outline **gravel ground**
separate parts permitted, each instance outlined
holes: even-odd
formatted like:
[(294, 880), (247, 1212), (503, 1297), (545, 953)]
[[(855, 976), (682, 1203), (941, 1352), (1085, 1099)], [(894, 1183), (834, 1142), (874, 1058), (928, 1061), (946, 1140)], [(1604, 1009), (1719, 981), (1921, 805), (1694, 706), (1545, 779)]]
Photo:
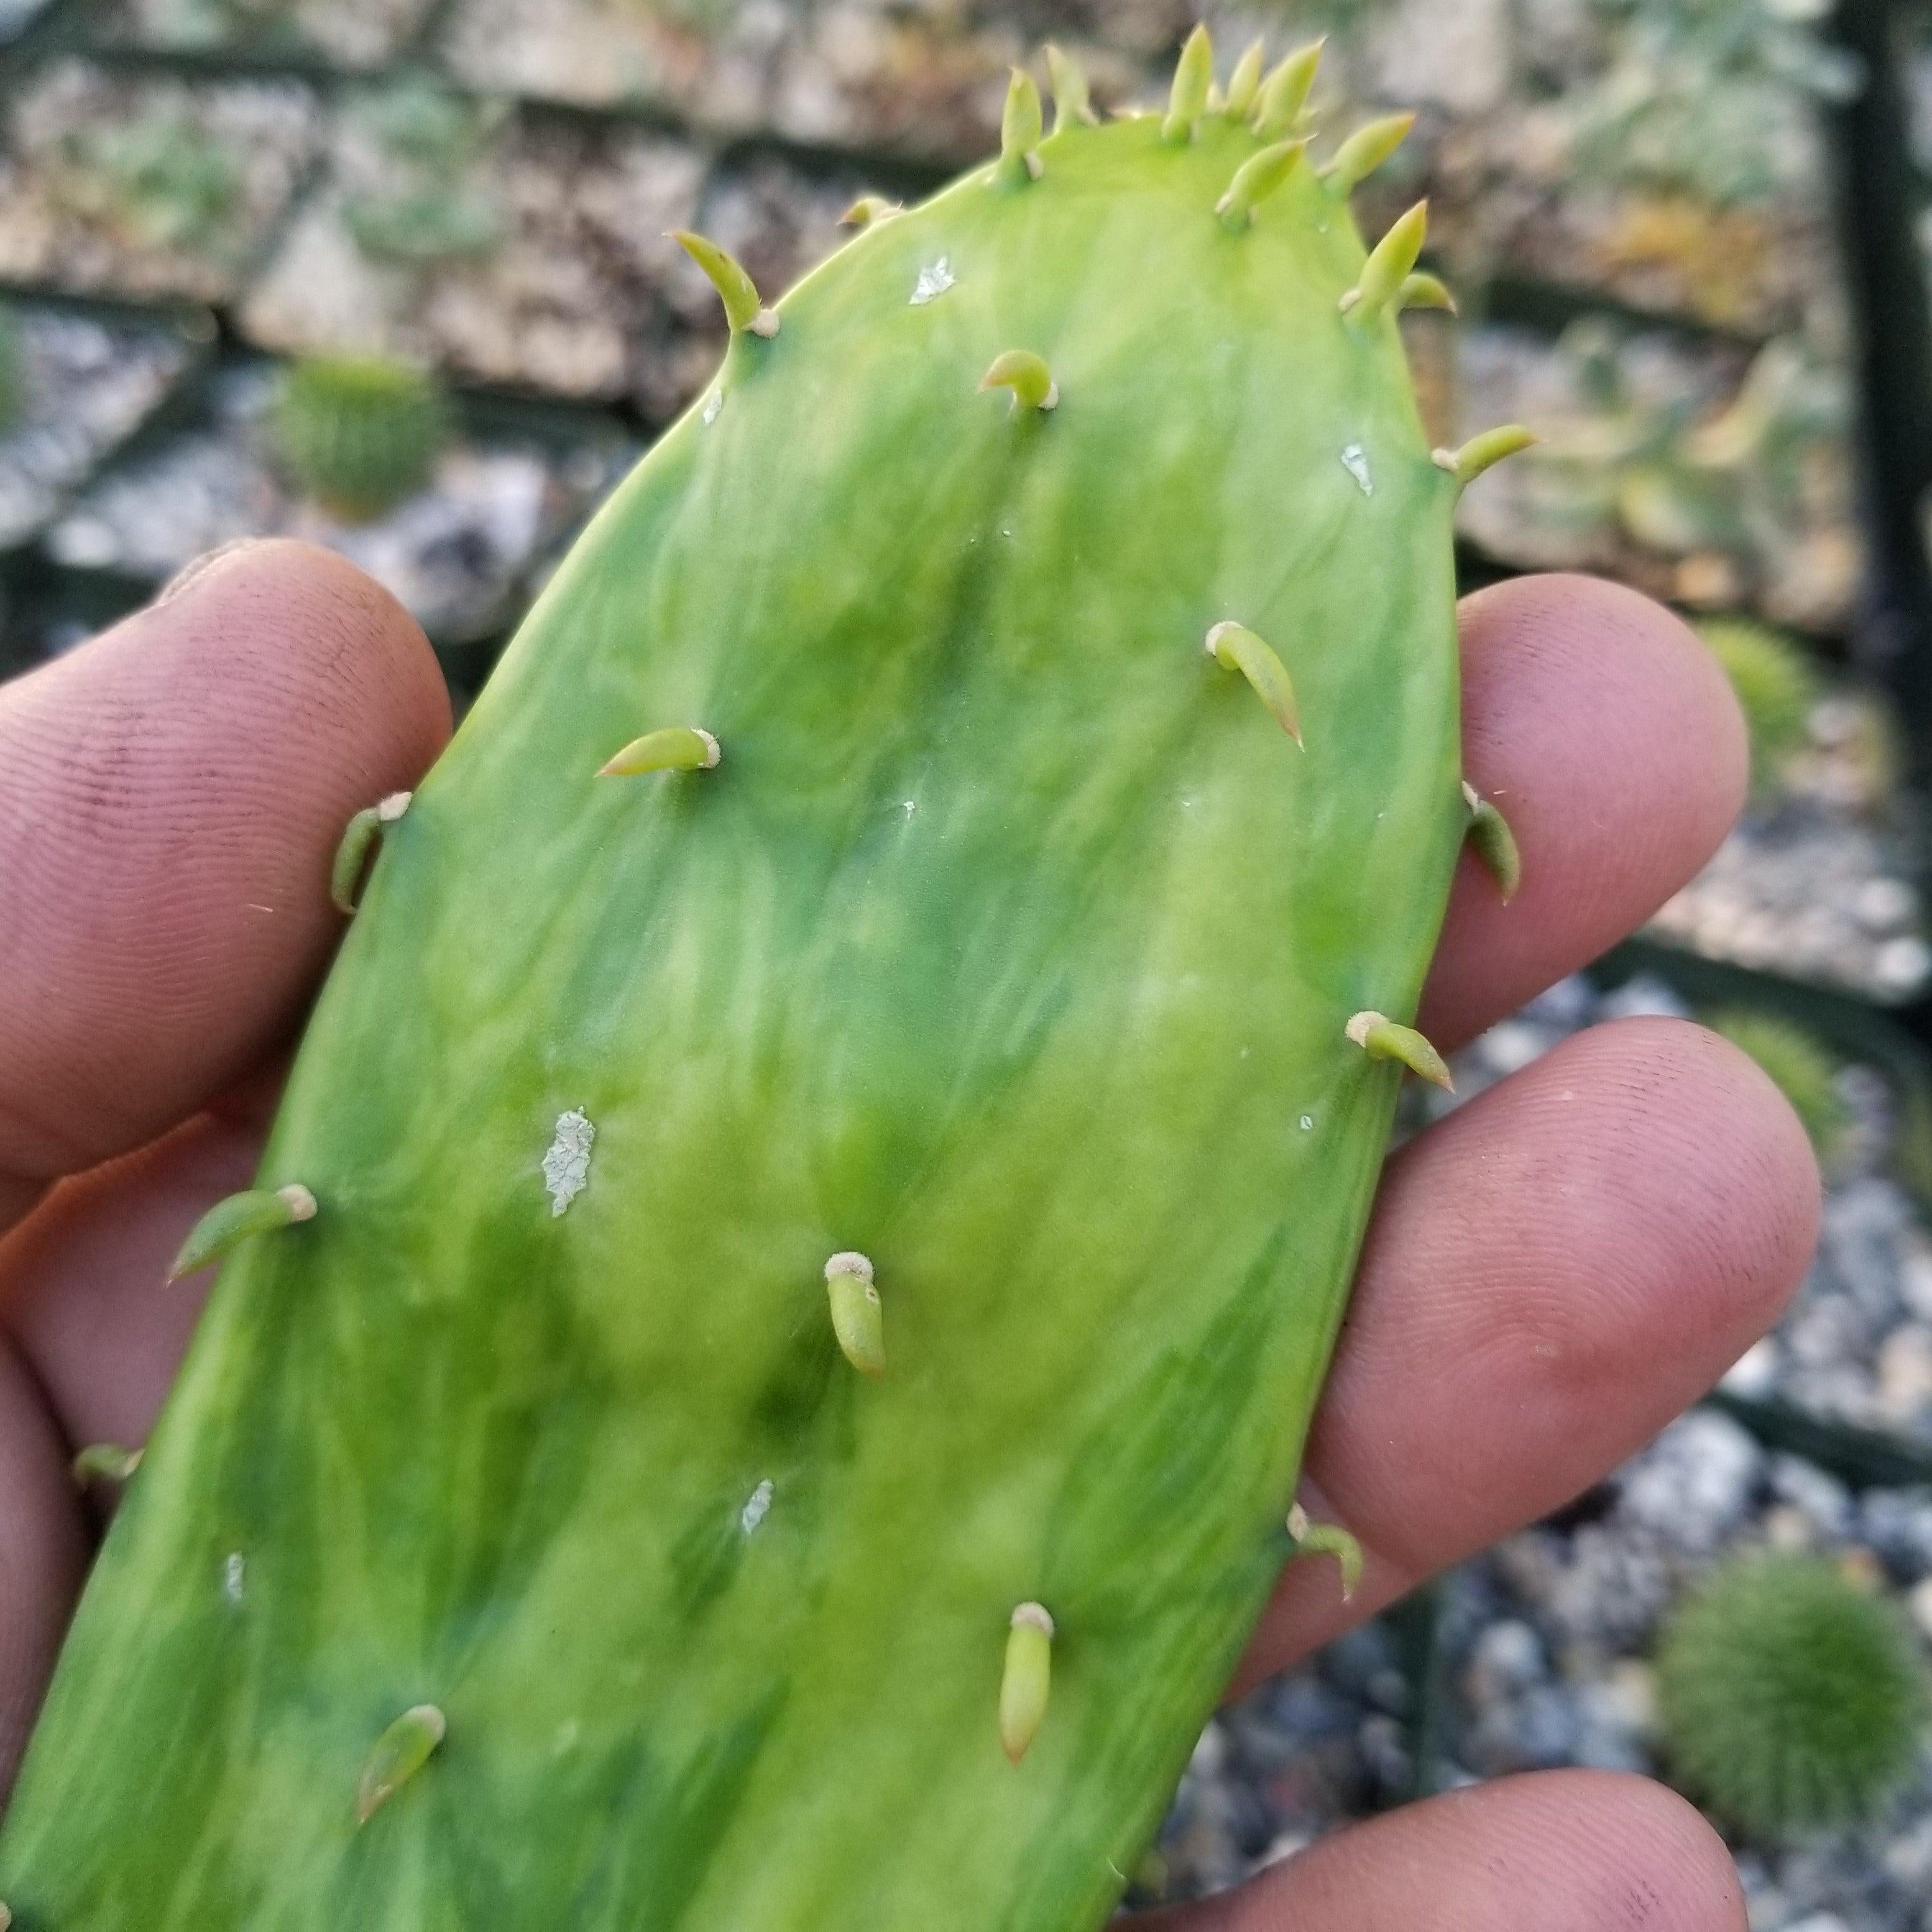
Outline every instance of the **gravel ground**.
[(28, 74), (9, 104), (0, 151), (0, 280), (150, 300), (170, 297), (214, 303), (232, 298), (286, 209), (313, 154), (319, 123), (311, 92), (292, 80), (200, 85), (170, 78), (112, 74), (80, 61), (61, 61)]
[(1129, 1903), (1141, 1906), (1196, 1898), (1230, 1886), (1348, 1822), (1388, 1808), (1412, 1795), (1415, 1774), (1411, 1742), (1414, 1713), (1408, 1649), (1394, 1622), (1382, 1618), (1329, 1646), (1310, 1666), (1260, 1687), (1213, 1720), (1197, 1747), (1154, 1852), (1137, 1874)]
[(1906, 830), (1897, 820), (1891, 761), (1881, 717), (1871, 702), (1841, 693), (1824, 699), (1813, 710), (1808, 748), (1788, 769), (1776, 795), (1755, 801), (1711, 864), (1657, 916), (1653, 932), (1706, 956), (1893, 1001), (1921, 991), (1932, 970), (1922, 903), (1912, 878)]
[(50, 0), (0, 0), (0, 45), (14, 38), (44, 10)]
[(48, 548), (58, 563), (160, 581), (214, 544), (243, 535), (288, 534), (338, 548), (386, 584), (440, 640), (461, 641), (498, 630), (520, 604), (520, 592), (538, 562), (614, 482), (636, 452), (610, 437), (562, 458), (530, 439), (459, 437), (444, 454), (430, 488), (374, 522), (345, 525), (288, 493), (268, 452), (263, 426), (276, 378), (270, 368), (231, 370), (218, 382), (211, 418), (99, 482), (52, 530)]
[(67, 496), (89, 476), (105, 454), (129, 436), (166, 399), (197, 352), (197, 346), (182, 328), (109, 320), (55, 307), (16, 302), (10, 304), (20, 334), (24, 405), (21, 417), (0, 438), (0, 553), (38, 535), (54, 517)]

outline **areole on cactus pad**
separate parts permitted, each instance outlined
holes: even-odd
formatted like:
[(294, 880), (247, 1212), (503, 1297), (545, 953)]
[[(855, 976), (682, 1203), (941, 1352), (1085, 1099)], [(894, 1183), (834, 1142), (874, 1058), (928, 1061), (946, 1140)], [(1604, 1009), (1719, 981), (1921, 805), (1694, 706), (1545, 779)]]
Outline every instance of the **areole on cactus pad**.
[(0, 1842), (0, 1888), (24, 1932), (1078, 1932), (1103, 1920), (1136, 1864), (1284, 1560), (1348, 1543), (1292, 1508), (1300, 1449), (1339, 1322), (1404, 1067), (1447, 1078), (1412, 1019), (1464, 836), (1510, 882), (1514, 843), (1460, 775), (1451, 519), (1458, 488), (1520, 436), (1432, 454), (1418, 420), (1396, 318), (1447, 293), (1418, 269), (1420, 209), (1365, 253), (1346, 199), (1406, 124), (1376, 123), (1318, 170), (1305, 124), (1314, 56), (1244, 59), (1219, 94), (1204, 34), (1189, 43), (1166, 111), (1096, 124), (1072, 64), (1055, 57), (1058, 126), (1017, 76), (999, 160), (911, 212), (862, 204), (860, 235), (773, 308), (722, 250), (690, 237), (734, 322), (722, 374), (596, 520), (421, 788), (358, 814), (327, 891), (358, 910), (298, 1060), (254, 1191), (214, 1210), (182, 1265), (230, 1258), (87, 1592)]

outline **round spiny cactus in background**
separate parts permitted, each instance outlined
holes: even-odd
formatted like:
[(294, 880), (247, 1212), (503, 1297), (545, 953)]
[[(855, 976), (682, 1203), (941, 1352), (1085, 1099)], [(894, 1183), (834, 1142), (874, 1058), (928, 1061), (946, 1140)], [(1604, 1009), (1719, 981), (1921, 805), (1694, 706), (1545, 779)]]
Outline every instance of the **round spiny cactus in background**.
[(407, 364), (370, 356), (320, 356), (304, 358), (290, 368), (276, 407), (273, 427), (278, 451), (292, 480), (322, 506), (346, 519), (364, 520), (376, 516), (424, 486), (430, 476), (448, 428), (449, 406), (434, 377)]
[(1821, 1162), (1828, 1162), (1841, 1147), (1849, 1124), (1847, 1110), (1837, 1088), (1838, 1062), (1815, 1036), (1796, 1024), (1768, 1013), (1744, 1009), (1730, 1009), (1707, 1016), (1707, 1024), (1754, 1059), (1784, 1096), (1804, 1126)]
[(1803, 741), (1812, 710), (1820, 695), (1819, 682), (1801, 646), (1777, 632), (1743, 620), (1714, 620), (1700, 626), (1700, 634), (1726, 673), (1743, 712), (1749, 734), (1753, 788), (1761, 793), (1772, 788), (1784, 763)]
[(1756, 1554), (1731, 1561), (1676, 1611), (1664, 1630), (1658, 1658), (1660, 1711), (1672, 1768), (1687, 1792), (1726, 1823), (1760, 1839), (1846, 1822), (1868, 1814), (1911, 1774), (1928, 1712), (1925, 1670), (1916, 1639), (1894, 1608), (1825, 1559), (1806, 1555)]

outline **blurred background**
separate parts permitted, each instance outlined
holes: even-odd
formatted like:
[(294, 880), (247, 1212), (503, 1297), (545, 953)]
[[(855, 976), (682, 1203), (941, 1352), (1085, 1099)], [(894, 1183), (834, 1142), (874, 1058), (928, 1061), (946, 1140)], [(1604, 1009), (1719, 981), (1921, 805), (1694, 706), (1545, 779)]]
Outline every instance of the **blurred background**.
[[(1754, 739), (1752, 804), (1719, 858), (1637, 940), (1478, 1043), (1457, 1070), (1464, 1097), (1598, 1018), (1660, 1010), (1709, 1018), (1755, 1054), (1798, 1106), (1830, 1178), (1822, 1254), (1790, 1316), (1701, 1408), (1597, 1490), (1228, 1711), (1204, 1737), (1136, 1900), (1184, 1898), (1228, 1882), (1346, 1820), (1475, 1778), (1572, 1763), (1656, 1772), (1702, 1800), (1738, 1848), (1757, 1932), (1932, 1928), (1932, 1769), (1923, 1720), (1932, 1607), (1932, 990), (1921, 820), (1932, 757), (1932, 4), (1833, 0), (1262, 0), (1206, 10), (1222, 54), (1332, 35), (1318, 100), (1326, 140), (1394, 105), (1422, 110), (1415, 136), (1367, 191), (1366, 225), (1428, 194), (1436, 262), (1462, 296), (1462, 318), (1413, 317), (1411, 346), (1438, 441), (1521, 419), (1545, 440), (1468, 494), (1460, 532), (1469, 584), (1555, 566), (1598, 570), (1668, 599), (1696, 620), (1736, 682)], [(292, 532), (338, 547), (386, 583), (423, 621), (461, 705), (585, 517), (710, 375), (723, 341), (716, 295), (663, 232), (694, 225), (725, 243), (773, 294), (836, 244), (839, 214), (862, 192), (912, 197), (994, 148), (1007, 70), (1051, 34), (1086, 61), (1102, 106), (1155, 98), (1199, 6), (1175, 0), (0, 0), (0, 674), (19, 674), (136, 604), (199, 551), (237, 536)]]

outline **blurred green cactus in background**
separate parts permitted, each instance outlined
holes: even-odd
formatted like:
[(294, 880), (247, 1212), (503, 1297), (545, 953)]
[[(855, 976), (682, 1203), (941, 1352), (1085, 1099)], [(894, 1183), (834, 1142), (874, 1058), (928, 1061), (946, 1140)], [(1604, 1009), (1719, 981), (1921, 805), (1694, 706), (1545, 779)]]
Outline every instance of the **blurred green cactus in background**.
[(1802, 1026), (1767, 1012), (1744, 1008), (1720, 1010), (1706, 1016), (1706, 1024), (1750, 1057), (1777, 1087), (1802, 1124), (1822, 1164), (1829, 1165), (1843, 1147), (1850, 1123), (1849, 1111), (1838, 1088), (1838, 1061), (1822, 1042)]
[(381, 157), (382, 180), (351, 190), (344, 202), (344, 221), (358, 247), (372, 258), (419, 266), (490, 252), (502, 239), (505, 223), (495, 197), (478, 176), (488, 145), (503, 123), (508, 110), (502, 104), (466, 99), (420, 78), (410, 78), (365, 97), (356, 110), (358, 121)]
[(1772, 1552), (1732, 1559), (1677, 1610), (1664, 1631), (1658, 1655), (1660, 1708), (1670, 1762), (1685, 1789), (1724, 1822), (1764, 1840), (1850, 1822), (1870, 1814), (1910, 1774), (1918, 1760), (1928, 1708), (1925, 1666), (1917, 1636), (1894, 1606), (1821, 1557)]
[(370, 357), (319, 355), (297, 362), (286, 372), (272, 424), (278, 452), (291, 478), (323, 507), (349, 520), (376, 517), (424, 486), (431, 475), (450, 426), (448, 400), (434, 378), (406, 364)]
[(57, 200), (76, 217), (133, 245), (156, 249), (193, 248), (208, 243), (237, 206), (244, 182), (240, 164), (179, 106), (157, 104), (128, 122), (78, 127), (63, 142), (54, 184)]
[(1753, 788), (1761, 794), (1774, 787), (1784, 764), (1804, 740), (1810, 713), (1820, 694), (1820, 682), (1801, 644), (1769, 628), (1742, 619), (1712, 619), (1699, 625), (1700, 634), (1724, 668), (1737, 698), (1749, 734)]
[(1856, 70), (1816, 31), (1828, 9), (1820, 0), (1594, 0), (1595, 10), (1612, 32), (1614, 50), (1600, 78), (1579, 98), (1574, 154), (1588, 176), (1616, 184), (1688, 192), (1720, 205), (1762, 200), (1794, 187), (1810, 188), (1808, 100), (1843, 98), (1856, 86)]
[(1844, 376), (1796, 338), (1780, 338), (1762, 350), (1730, 402), (1714, 405), (1708, 390), (1680, 386), (1660, 394), (1631, 379), (1639, 346), (1618, 324), (1594, 318), (1573, 326), (1562, 344), (1575, 407), (1568, 418), (1548, 421), (1544, 443), (1527, 460), (1547, 486), (1542, 496), (1576, 527), (1620, 536), (1668, 559), (1719, 556), (1748, 580), (1774, 572), (1808, 530), (1822, 468), (1834, 464), (1848, 406)]

